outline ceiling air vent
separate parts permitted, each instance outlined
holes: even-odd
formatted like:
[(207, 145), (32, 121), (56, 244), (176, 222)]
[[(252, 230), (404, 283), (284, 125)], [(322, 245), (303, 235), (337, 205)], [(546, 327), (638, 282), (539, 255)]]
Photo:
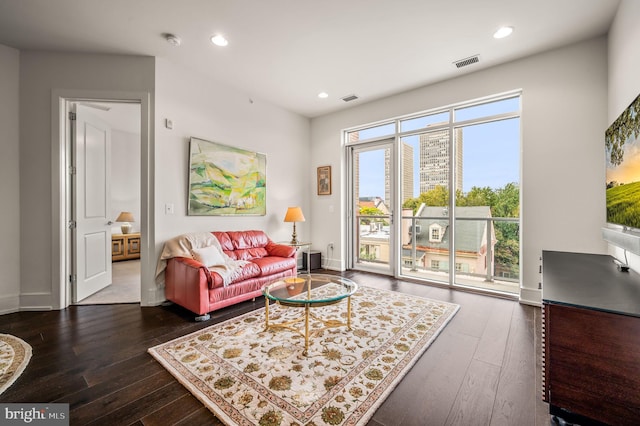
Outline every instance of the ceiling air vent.
[(455, 60), (454, 64), (457, 68), (461, 68), (479, 62), (479, 55), (475, 55), (470, 57), (456, 61)]
[(341, 99), (345, 102), (349, 102), (358, 99), (358, 96), (354, 94), (346, 96), (342, 98)]

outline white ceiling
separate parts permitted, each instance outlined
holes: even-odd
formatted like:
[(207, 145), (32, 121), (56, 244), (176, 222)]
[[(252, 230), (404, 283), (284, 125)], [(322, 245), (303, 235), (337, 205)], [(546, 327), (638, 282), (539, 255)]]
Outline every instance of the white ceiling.
[[(157, 56), (179, 63), (239, 89), (256, 100), (263, 99), (308, 117), (313, 117), (564, 45), (607, 33), (621, 0), (181, 0), (0, 0), (0, 43), (17, 49)], [(515, 26), (512, 37), (500, 40), (493, 39), (492, 34), (501, 25)], [(212, 45), (208, 39), (215, 33), (223, 33), (229, 40), (229, 46), (222, 48)], [(478, 54), (480, 63), (457, 69), (452, 62)], [(170, 46), (163, 38), (163, 33), (174, 33), (182, 39), (181, 47)], [(355, 93), (360, 99), (347, 104), (339, 98)], [(317, 94), (323, 90), (329, 94), (328, 99), (318, 99)]]

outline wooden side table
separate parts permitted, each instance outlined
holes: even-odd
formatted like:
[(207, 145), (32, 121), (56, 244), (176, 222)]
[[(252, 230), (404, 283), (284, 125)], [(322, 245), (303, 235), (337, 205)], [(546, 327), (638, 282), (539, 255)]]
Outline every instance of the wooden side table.
[(112, 234), (112, 261), (117, 261), (135, 259), (140, 258), (141, 238), (140, 233), (132, 233), (128, 234)]

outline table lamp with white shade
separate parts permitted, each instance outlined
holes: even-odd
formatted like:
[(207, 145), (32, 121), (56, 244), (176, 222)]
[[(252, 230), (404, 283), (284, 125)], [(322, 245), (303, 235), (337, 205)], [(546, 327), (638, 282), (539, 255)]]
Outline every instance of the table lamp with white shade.
[(121, 229), (121, 230), (123, 234), (127, 234), (131, 232), (132, 228), (132, 226), (130, 222), (135, 222), (133, 214), (130, 212), (121, 212), (116, 220), (116, 222), (122, 222)]

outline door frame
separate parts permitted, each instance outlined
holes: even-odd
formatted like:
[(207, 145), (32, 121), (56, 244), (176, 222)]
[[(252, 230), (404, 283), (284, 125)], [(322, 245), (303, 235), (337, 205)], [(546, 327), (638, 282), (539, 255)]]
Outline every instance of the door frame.
[(153, 130), (151, 92), (78, 90), (54, 89), (52, 93), (51, 115), (52, 159), (51, 171), (52, 215), (51, 258), (52, 272), (51, 277), (52, 309), (64, 309), (72, 303), (70, 276), (71, 272), (71, 234), (68, 229), (70, 190), (69, 192), (66, 166), (69, 153), (68, 103), (84, 101), (105, 102), (136, 102), (140, 104), (141, 123), (140, 136), (141, 162), (140, 166), (141, 180), (141, 215), (140, 220), (141, 242), (141, 306), (150, 306), (159, 304), (164, 298), (163, 291), (155, 287), (155, 251), (154, 216), (155, 212), (154, 199), (154, 147), (152, 142)]
[[(347, 229), (346, 259), (347, 269), (351, 269), (372, 272), (396, 277), (398, 269), (397, 260), (398, 247), (397, 236), (398, 226), (396, 218), (401, 216), (396, 215), (396, 208), (398, 193), (398, 180), (396, 175), (397, 165), (397, 145), (395, 137), (385, 137), (375, 141), (348, 145), (347, 148), (347, 167), (348, 171), (347, 188), (347, 203), (349, 222)], [(389, 255), (388, 268), (376, 268), (359, 265), (355, 262), (355, 251), (360, 249), (355, 247), (355, 234), (359, 230), (355, 201), (354, 184), (356, 179), (354, 165), (354, 152), (359, 150), (364, 151), (377, 150), (375, 149), (386, 148), (390, 149), (389, 169), (390, 181), (390, 197), (389, 214), (390, 220)]]

